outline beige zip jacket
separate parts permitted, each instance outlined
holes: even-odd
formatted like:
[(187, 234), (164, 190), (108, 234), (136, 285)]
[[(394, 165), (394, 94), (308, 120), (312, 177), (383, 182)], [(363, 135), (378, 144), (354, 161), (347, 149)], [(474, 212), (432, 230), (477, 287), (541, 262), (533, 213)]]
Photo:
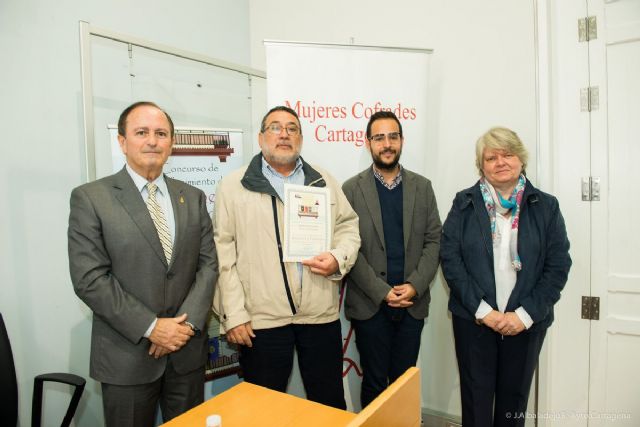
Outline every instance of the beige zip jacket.
[(217, 248), (220, 274), (216, 288), (213, 307), (220, 319), (223, 331), (250, 321), (253, 329), (273, 328), (291, 324), (320, 324), (334, 321), (339, 318), (339, 288), (341, 280), (355, 263), (360, 245), (358, 218), (334, 178), (327, 173), (304, 162), (305, 184), (330, 188), (333, 237), (330, 251), (339, 263), (339, 269), (334, 275), (326, 277), (312, 273), (308, 267), (302, 266), (302, 281), (295, 263), (284, 263), (287, 280), (285, 284), (278, 248), (274, 218), (274, 197), (279, 227), (280, 241), (283, 241), (283, 203), (261, 172), (261, 154), (257, 154), (249, 165), (233, 172), (221, 180), (217, 188), (214, 215), (214, 238)]

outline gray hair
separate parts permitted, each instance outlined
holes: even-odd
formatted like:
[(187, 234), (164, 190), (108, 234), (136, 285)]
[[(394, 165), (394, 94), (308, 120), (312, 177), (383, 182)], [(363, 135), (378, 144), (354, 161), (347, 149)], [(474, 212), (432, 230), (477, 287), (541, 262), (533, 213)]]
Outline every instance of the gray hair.
[(476, 147), (476, 164), (479, 174), (483, 176), (482, 168), (484, 159), (483, 157), (485, 149), (497, 150), (502, 151), (516, 155), (522, 163), (522, 173), (526, 175), (526, 168), (528, 160), (528, 151), (516, 133), (508, 128), (502, 127), (494, 127), (490, 129), (477, 140)]

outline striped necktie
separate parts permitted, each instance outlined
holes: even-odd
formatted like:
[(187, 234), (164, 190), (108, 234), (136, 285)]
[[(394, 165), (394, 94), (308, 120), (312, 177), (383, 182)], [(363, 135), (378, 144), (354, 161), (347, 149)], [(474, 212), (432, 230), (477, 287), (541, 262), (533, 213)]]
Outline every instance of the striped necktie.
[(172, 255), (172, 241), (165, 216), (156, 198), (156, 193), (158, 188), (156, 184), (152, 183), (147, 183), (148, 196), (146, 204), (156, 229), (163, 248), (164, 253), (168, 264), (170, 263)]

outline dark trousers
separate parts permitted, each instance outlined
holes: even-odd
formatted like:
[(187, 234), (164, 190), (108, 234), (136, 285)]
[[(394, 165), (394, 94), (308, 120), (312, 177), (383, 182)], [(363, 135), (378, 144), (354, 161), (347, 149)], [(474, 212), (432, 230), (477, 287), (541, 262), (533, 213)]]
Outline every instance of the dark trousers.
[(252, 347), (240, 346), (240, 363), (245, 381), (279, 391), (286, 392), (288, 381), (293, 367), (294, 347), (297, 352), (300, 371), (307, 397), (310, 400), (341, 409), (346, 409), (342, 376), (342, 342), (340, 320), (324, 324), (293, 324), (276, 328), (254, 330), (256, 337), (252, 339)]
[(164, 373), (159, 379), (151, 383), (136, 385), (115, 385), (102, 383), (103, 403), (106, 427), (155, 427), (157, 405), (160, 404), (164, 423), (203, 402), (204, 396), (204, 367), (199, 368), (187, 374), (179, 374), (175, 372), (170, 358)]
[(421, 334), (424, 324), (424, 319), (415, 319), (404, 309), (390, 307), (384, 302), (378, 311), (372, 318), (365, 320), (352, 320), (363, 373), (363, 379), (361, 389), (361, 404), (363, 408), (378, 396), (386, 387), (400, 376), (410, 367), (416, 365), (420, 344)]
[(478, 325), (473, 321), (464, 319), (457, 316), (452, 316), (456, 351), (460, 376), (462, 412), (462, 424), (466, 427), (489, 427), (524, 426), (526, 418), (526, 409), (531, 383), (545, 335), (547, 330), (530, 332), (526, 331), (514, 336), (502, 336), (486, 326)]

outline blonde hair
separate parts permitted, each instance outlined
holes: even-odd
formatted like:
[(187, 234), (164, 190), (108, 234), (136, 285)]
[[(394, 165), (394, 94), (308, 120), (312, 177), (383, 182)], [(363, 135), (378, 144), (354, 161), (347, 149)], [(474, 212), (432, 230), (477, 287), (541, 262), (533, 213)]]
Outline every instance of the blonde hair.
[(483, 155), (485, 150), (487, 149), (504, 151), (516, 155), (522, 163), (522, 173), (526, 175), (526, 168), (528, 160), (528, 151), (516, 133), (508, 128), (502, 127), (494, 127), (490, 129), (477, 140), (476, 147), (476, 165), (480, 176), (484, 176), (482, 169), (484, 160)]

